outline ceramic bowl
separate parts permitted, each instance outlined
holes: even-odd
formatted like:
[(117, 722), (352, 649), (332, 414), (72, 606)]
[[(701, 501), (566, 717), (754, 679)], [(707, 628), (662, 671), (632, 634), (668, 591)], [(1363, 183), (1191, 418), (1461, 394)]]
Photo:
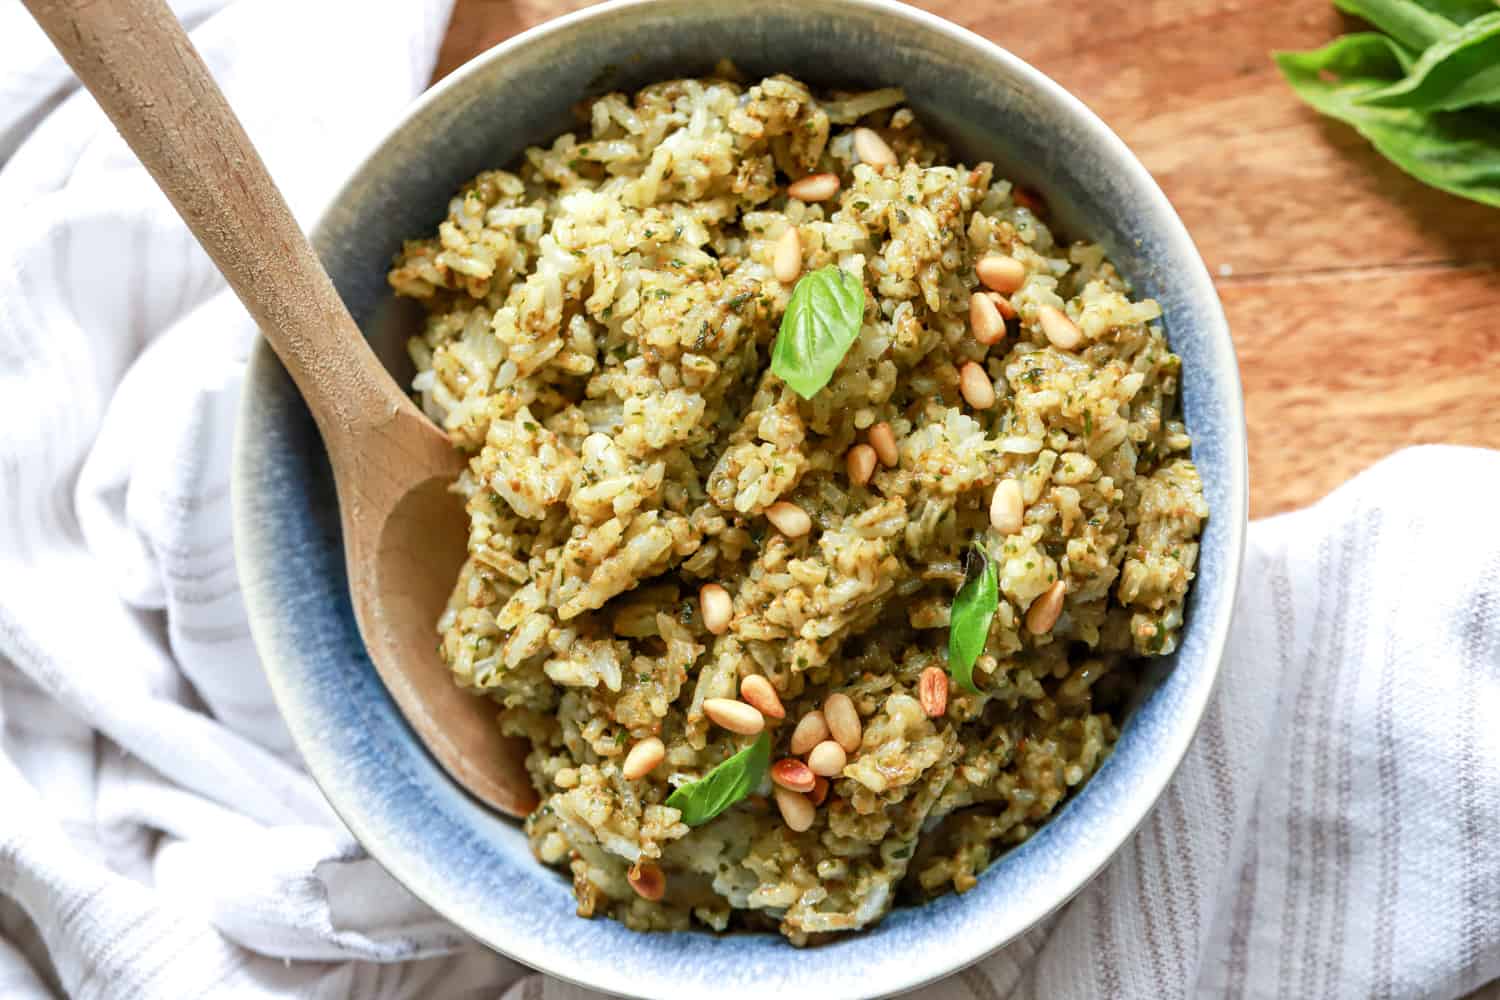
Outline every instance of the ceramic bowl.
[(433, 231), (455, 189), (482, 169), (509, 165), (528, 144), (546, 141), (572, 125), (569, 109), (584, 96), (710, 70), (718, 58), (729, 57), (751, 78), (783, 70), (815, 84), (900, 85), (919, 114), (969, 163), (981, 158), (1044, 194), (1065, 236), (1101, 240), (1138, 293), (1160, 301), (1170, 342), (1183, 359), (1183, 403), (1211, 514), (1180, 650), (1155, 667), (1112, 755), (1092, 780), (1040, 832), (985, 871), (973, 890), (895, 912), (863, 933), (797, 952), (775, 934), (636, 933), (609, 919), (579, 920), (566, 879), (534, 862), (519, 826), (474, 803), (445, 776), (408, 729), (363, 651), (347, 594), (333, 487), (321, 444), (305, 406), (270, 350), (261, 343), (248, 367), (235, 462), (235, 529), (240, 571), (257, 645), (293, 737), (330, 802), (370, 853), (418, 897), (487, 944), (535, 968), (613, 994), (646, 997), (862, 997), (903, 991), (948, 974), (1013, 939), (1075, 894), (1129, 837), (1164, 789), (1198, 727), (1219, 668), (1240, 567), (1247, 508), (1246, 442), (1241, 394), (1232, 344), (1210, 277), (1172, 206), (1126, 146), (1088, 109), (1045, 76), (994, 44), (918, 10), (883, 0), (657, 0), (610, 3), (544, 24), (481, 55), (425, 94), (357, 170), (319, 222), (313, 240), (346, 303), (398, 379), (411, 377), (400, 343), (416, 318), (393, 301), (384, 276), (404, 237)]

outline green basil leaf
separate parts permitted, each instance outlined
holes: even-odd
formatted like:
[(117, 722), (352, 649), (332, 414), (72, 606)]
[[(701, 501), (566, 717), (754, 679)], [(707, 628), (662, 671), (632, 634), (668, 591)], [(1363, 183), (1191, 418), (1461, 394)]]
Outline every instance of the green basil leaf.
[(1396, 166), (1428, 185), (1489, 205), (1500, 207), (1500, 127), (1478, 112), (1426, 113), (1408, 109), (1371, 107), (1360, 103), (1361, 97), (1404, 76), (1399, 50), (1392, 40), (1380, 34), (1363, 33), (1346, 36), (1317, 51), (1275, 53), (1279, 68), (1301, 98), (1322, 113), (1353, 126)]
[(1420, 52), (1449, 34), (1457, 27), (1455, 22), (1416, 0), (1334, 0), (1335, 6), (1345, 12), (1363, 19), (1386, 33), (1402, 45), (1414, 52)]
[(1426, 112), (1456, 110), (1500, 101), (1500, 8), (1492, 13), (1469, 22), (1427, 48), (1402, 80), (1363, 95), (1358, 103), (1372, 106), (1402, 108)]
[(1423, 7), (1430, 12), (1437, 14), (1458, 25), (1462, 25), (1484, 15), (1494, 13), (1500, 6), (1495, 0), (1420, 0)]
[(985, 647), (991, 622), (998, 607), (998, 583), (996, 570), (982, 547), (976, 544), (971, 549), (964, 582), (954, 599), (950, 614), (949, 654), (948, 669), (951, 677), (970, 692), (979, 693), (972, 680), (973, 666)]
[(769, 768), (770, 754), (770, 735), (763, 731), (753, 743), (726, 759), (697, 781), (678, 787), (666, 800), (665, 805), (681, 810), (682, 821), (692, 828), (707, 822), (747, 796), (760, 785)]
[(864, 305), (864, 287), (858, 278), (837, 266), (827, 266), (802, 277), (793, 290), (772, 351), (771, 370), (806, 400), (824, 387), (858, 335), (862, 324)]

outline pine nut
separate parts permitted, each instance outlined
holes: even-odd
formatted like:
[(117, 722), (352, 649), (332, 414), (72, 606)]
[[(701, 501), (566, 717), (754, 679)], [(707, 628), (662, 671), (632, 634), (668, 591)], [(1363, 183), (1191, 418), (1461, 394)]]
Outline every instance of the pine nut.
[(867, 444), (856, 444), (847, 454), (846, 461), (848, 476), (853, 485), (864, 486), (869, 482), (873, 475), (878, 457), (873, 447)]
[(729, 731), (743, 735), (755, 735), (760, 733), (764, 727), (764, 718), (760, 712), (746, 703), (731, 698), (710, 698), (703, 701), (703, 712), (712, 722)]
[(830, 789), (830, 783), (827, 778), (820, 776), (816, 776), (813, 790), (807, 795), (814, 807), (821, 807), (826, 800)]
[(788, 196), (806, 202), (821, 202), (832, 198), (840, 189), (840, 181), (837, 175), (830, 173), (820, 173), (806, 176), (790, 184), (788, 188)]
[(723, 586), (715, 583), (709, 583), (700, 588), (700, 607), (705, 628), (714, 635), (722, 635), (727, 631), (733, 614), (733, 600)]
[(638, 895), (649, 901), (655, 902), (661, 900), (664, 895), (666, 886), (666, 877), (660, 867), (653, 861), (643, 859), (636, 862), (627, 872), (627, 880)]
[(1024, 264), (1012, 257), (1000, 254), (990, 254), (981, 259), (975, 266), (976, 275), (986, 288), (1004, 294), (1009, 294), (1017, 290), (1024, 284), (1027, 272)]
[(862, 725), (857, 711), (852, 701), (847, 695), (840, 693), (833, 693), (825, 701), (823, 712), (832, 738), (847, 752), (851, 753), (858, 749), (862, 735)]
[(1014, 479), (1004, 479), (996, 485), (990, 508), (991, 525), (1002, 535), (1010, 535), (1018, 532), (1022, 529), (1024, 514), (1024, 499), (1019, 481)]
[(778, 786), (774, 788), (774, 796), (783, 819), (789, 829), (795, 832), (803, 832), (810, 828), (815, 818), (815, 808), (805, 795)]
[(1025, 621), (1028, 631), (1035, 635), (1041, 635), (1049, 632), (1057, 622), (1063, 606), (1066, 589), (1065, 581), (1057, 580), (1042, 594), (1034, 600), (1026, 613)]
[(626, 780), (635, 781), (645, 776), (661, 763), (665, 755), (665, 749), (662, 740), (656, 737), (648, 737), (635, 744), (628, 753), (622, 766), (622, 773)]
[(788, 228), (778, 240), (773, 251), (772, 271), (777, 280), (783, 283), (795, 282), (802, 270), (802, 246), (798, 229), (794, 226)]
[(942, 717), (946, 712), (949, 690), (949, 680), (945, 670), (936, 666), (930, 666), (924, 669), (919, 679), (919, 700), (925, 714), (932, 719)]
[(961, 368), (959, 373), (960, 391), (966, 402), (975, 409), (984, 410), (993, 407), (996, 401), (994, 386), (985, 370), (976, 362), (967, 362)]
[(1005, 296), (997, 292), (985, 292), (987, 298), (994, 303), (998, 311), (1004, 320), (1016, 319), (1017, 313), (1014, 307)]
[(767, 717), (779, 720), (785, 718), (786, 712), (777, 692), (774, 687), (766, 677), (756, 674), (747, 676), (741, 681), (740, 690), (741, 698)]
[(804, 715), (795, 728), (790, 739), (790, 748), (792, 753), (800, 755), (806, 753), (829, 736), (829, 729), (823, 712), (815, 710)]
[(976, 342), (988, 346), (996, 343), (1003, 339), (1006, 333), (1005, 322), (996, 305), (986, 292), (973, 292), (970, 298), (969, 319), (971, 332)]
[(1038, 311), (1038, 318), (1043, 333), (1052, 345), (1062, 350), (1073, 350), (1083, 342), (1083, 336), (1076, 324), (1060, 310), (1051, 306), (1043, 306)]
[(893, 430), (888, 422), (882, 421), (871, 426), (868, 432), (868, 441), (875, 451), (881, 463), (887, 467), (895, 467), (900, 459)]
[(880, 135), (871, 129), (860, 127), (853, 130), (853, 147), (860, 161), (880, 171), (883, 167), (897, 164), (897, 157), (890, 147)]
[(808, 514), (796, 505), (786, 501), (779, 501), (771, 505), (765, 512), (765, 515), (775, 528), (788, 538), (798, 538), (808, 534), (813, 526)]
[(771, 766), (770, 773), (771, 779), (776, 785), (800, 793), (807, 793), (813, 791), (816, 781), (816, 775), (804, 761), (789, 757), (778, 761)]
[(840, 775), (847, 763), (847, 753), (839, 743), (832, 740), (826, 740), (816, 745), (808, 755), (807, 765), (814, 775), (826, 777), (834, 777)]

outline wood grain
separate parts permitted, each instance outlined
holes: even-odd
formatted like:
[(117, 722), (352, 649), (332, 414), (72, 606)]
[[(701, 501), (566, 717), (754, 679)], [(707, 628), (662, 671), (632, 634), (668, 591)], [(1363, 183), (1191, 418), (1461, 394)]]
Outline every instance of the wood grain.
[(466, 462), (383, 368), (350, 315), (224, 96), (164, 0), (25, 0), (32, 14), (151, 174), (252, 316), (296, 383), (323, 436), (335, 478), (351, 595), (361, 634), (380, 677), (412, 727), (449, 774), (476, 797), (503, 812), (522, 818), (536, 805), (536, 795), (523, 766), (525, 748), (494, 725), (494, 706), (458, 688), (435, 650), (432, 630), (465, 554), (467, 516), (449, 487)]
[[(1324, 0), (928, 0), (919, 5), (1008, 47), (1081, 97), (1129, 142), (1178, 208), (1219, 285), (1241, 359), (1250, 431), (1252, 514), (1262, 516), (1308, 504), (1393, 450), (1411, 444), (1445, 442), (1500, 447), (1500, 213), (1419, 185), (1377, 156), (1353, 131), (1322, 119), (1297, 101), (1270, 62), (1271, 50), (1315, 47), (1356, 26)], [(575, 0), (459, 0), (439, 58), (438, 77), (500, 40), (551, 17), (588, 5)]]

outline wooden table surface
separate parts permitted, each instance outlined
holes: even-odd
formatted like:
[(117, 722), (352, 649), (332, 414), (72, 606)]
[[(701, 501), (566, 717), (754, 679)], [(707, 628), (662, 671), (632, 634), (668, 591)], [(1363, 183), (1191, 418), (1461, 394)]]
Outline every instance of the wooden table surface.
[[(1218, 285), (1231, 324), (1242, 370), (1248, 416), (1252, 515), (1261, 516), (1308, 504), (1391, 451), (1409, 444), (1437, 442), (1500, 446), (1500, 212), (1423, 187), (1374, 154), (1352, 130), (1320, 118), (1294, 98), (1268, 58), (1272, 49), (1313, 48), (1356, 26), (1324, 0), (923, 0), (921, 6), (1008, 47), (1084, 100), (1127, 141), (1165, 190), (1190, 230)], [(439, 76), (509, 35), (587, 3), (570, 0), (458, 0), (436, 69)]]

